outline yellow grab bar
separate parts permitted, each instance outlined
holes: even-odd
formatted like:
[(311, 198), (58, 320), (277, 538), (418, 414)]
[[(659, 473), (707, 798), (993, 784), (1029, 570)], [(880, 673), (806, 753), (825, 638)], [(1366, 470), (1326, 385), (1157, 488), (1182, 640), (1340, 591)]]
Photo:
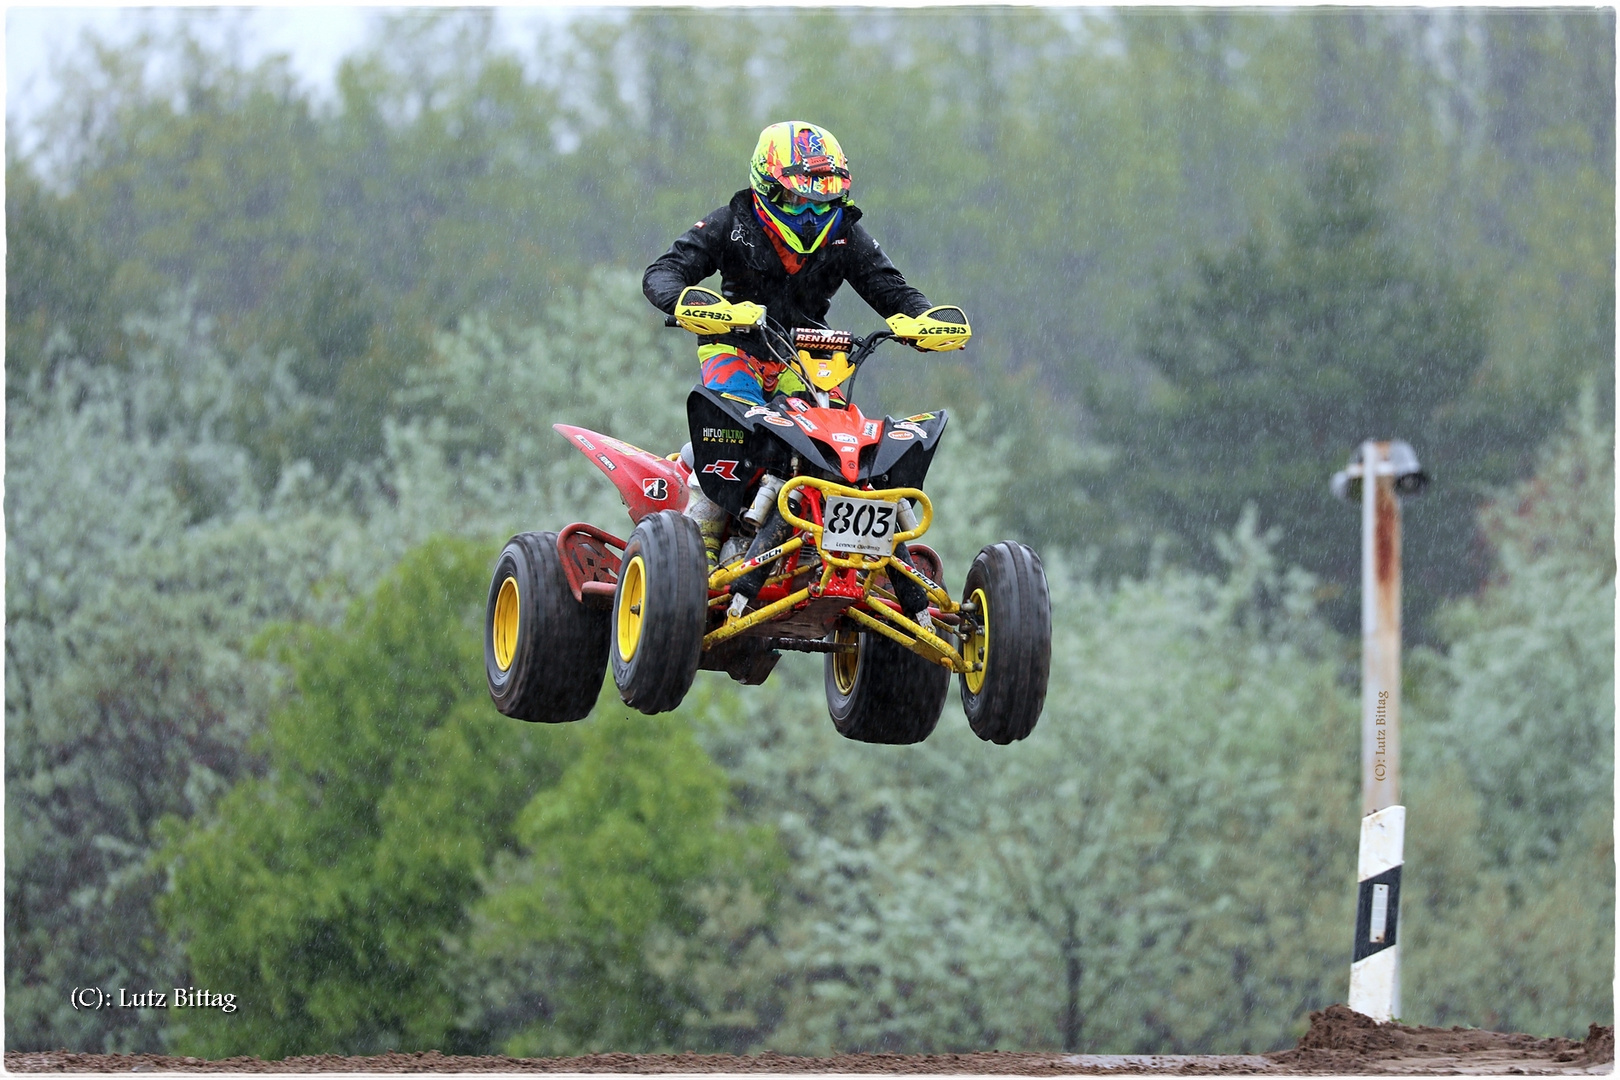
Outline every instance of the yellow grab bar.
[(789, 495), (803, 486), (814, 487), (823, 494), (870, 500), (898, 500), (902, 498), (913, 500), (920, 508), (916, 529), (899, 532), (894, 536), (897, 544), (911, 540), (927, 531), (932, 521), (932, 505), (926, 494), (915, 488), (894, 488), (874, 490), (864, 490), (808, 476), (800, 476), (786, 481), (778, 495), (778, 507), (784, 519), (801, 531), (810, 531), (815, 535), (818, 549), (825, 555), (821, 542), (822, 527), (796, 515), (789, 504)]

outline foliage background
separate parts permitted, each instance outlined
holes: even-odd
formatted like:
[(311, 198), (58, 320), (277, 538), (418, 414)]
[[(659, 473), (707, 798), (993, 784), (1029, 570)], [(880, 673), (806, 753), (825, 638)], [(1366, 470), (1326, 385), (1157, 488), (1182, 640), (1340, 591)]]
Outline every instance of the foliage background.
[[(215, 1054), (430, 1048), (548, 1054), (604, 1049), (1251, 1051), (1286, 1045), (1345, 987), (1356, 819), (1355, 521), (1325, 490), (1358, 438), (1394, 434), (1413, 441), (1436, 483), (1406, 514), (1408, 899), (1402, 922), (1407, 1020), (1578, 1035), (1613, 1014), (1614, 26), (1613, 11), (645, 10), (575, 15), (522, 51), (500, 44), (485, 13), (381, 17), (320, 99), (279, 59), (251, 63), (203, 31), (206, 11), (159, 19), (133, 44), (84, 41), (63, 60), (34, 151), (6, 146), (6, 1046)], [(869, 225), (915, 284), (974, 317), (974, 346), (947, 360), (888, 354), (861, 393), (868, 410), (950, 406), (954, 428), (928, 482), (942, 519), (930, 539), (959, 573), (981, 543), (1008, 536), (1037, 546), (1053, 584), (1057, 663), (1041, 727), (1013, 748), (978, 744), (952, 704), (933, 739), (903, 750), (843, 743), (821, 714), (818, 666), (789, 656), (763, 691), (707, 674), (671, 717), (627, 715), (609, 685), (592, 719), (564, 730), (526, 728), (495, 715), (477, 681), (476, 639), (488, 563), (513, 531), (622, 519), (609, 486), (547, 429), (565, 419), (667, 451), (680, 444), (693, 357), (638, 296), (639, 268), (738, 186), (758, 128), (790, 114), (828, 125), (850, 151)], [(237, 992), (240, 1012), (73, 1011), (66, 993), (83, 984)], [(844, 297), (833, 319), (868, 326), (873, 316)]]

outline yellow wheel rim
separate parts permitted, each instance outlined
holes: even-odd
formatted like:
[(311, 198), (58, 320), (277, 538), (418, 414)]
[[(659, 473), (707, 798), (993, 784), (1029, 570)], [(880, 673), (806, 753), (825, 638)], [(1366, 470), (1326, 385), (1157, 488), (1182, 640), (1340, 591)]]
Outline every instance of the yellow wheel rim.
[(520, 602), (519, 590), (515, 578), (508, 576), (502, 583), (496, 600), (492, 623), (493, 648), (497, 667), (504, 672), (509, 670), (515, 656), (520, 620), (519, 612)]
[(641, 555), (636, 555), (622, 569), (618, 593), (617, 636), (619, 655), (622, 660), (628, 661), (635, 655), (641, 637), (645, 594), (645, 565)]
[(975, 589), (970, 599), (974, 605), (977, 615), (978, 628), (968, 638), (964, 646), (965, 659), (970, 663), (970, 670), (963, 674), (969, 692), (976, 694), (982, 690), (990, 644), (990, 619), (987, 600), (983, 589)]
[[(853, 691), (859, 664), (859, 649), (852, 651), (840, 651), (832, 654), (832, 666), (835, 683), (841, 694), (847, 695)], [(834, 642), (842, 644), (858, 644), (859, 636), (855, 631), (839, 630), (834, 634)]]

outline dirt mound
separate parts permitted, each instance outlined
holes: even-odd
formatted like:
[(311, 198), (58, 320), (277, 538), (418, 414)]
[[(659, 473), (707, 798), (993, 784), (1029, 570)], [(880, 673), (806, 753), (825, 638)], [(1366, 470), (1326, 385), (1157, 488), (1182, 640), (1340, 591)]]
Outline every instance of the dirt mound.
[(244, 1057), (216, 1060), (155, 1055), (85, 1054), (70, 1052), (5, 1052), (6, 1071), (23, 1072), (453, 1073), (457, 1072), (544, 1073), (744, 1073), (1025, 1075), (1106, 1074), (1236, 1075), (1501, 1074), (1569, 1074), (1613, 1072), (1614, 1028), (1591, 1025), (1585, 1042), (1455, 1027), (1448, 1029), (1378, 1023), (1340, 1004), (1312, 1014), (1310, 1028), (1294, 1049), (1261, 1055), (1123, 1055), (996, 1052), (906, 1055), (889, 1053), (846, 1054), (828, 1058), (798, 1057), (768, 1052), (758, 1055), (608, 1053), (569, 1058), (452, 1057), (435, 1051), (356, 1057), (317, 1055), (273, 1061)]
[(1310, 1014), (1310, 1027), (1294, 1049), (1265, 1055), (1278, 1064), (1301, 1072), (1354, 1073), (1402, 1071), (1421, 1066), (1485, 1072), (1523, 1071), (1524, 1067), (1566, 1069), (1614, 1061), (1613, 1028), (1591, 1025), (1585, 1043), (1559, 1037), (1547, 1038), (1455, 1026), (1446, 1028), (1380, 1023), (1341, 1004)]
[(1583, 1044), (1583, 1058), (1592, 1063), (1613, 1063), (1615, 1059), (1614, 1034), (1614, 1026), (1600, 1026), (1594, 1023), (1590, 1025), (1587, 1037)]
[(788, 1074), (905, 1074), (1038, 1076), (1082, 1074), (1163, 1073), (1178, 1075), (1256, 1074), (1271, 1071), (1270, 1063), (1258, 1056), (1174, 1055), (1065, 1055), (1049, 1053), (991, 1052), (930, 1054), (862, 1053), (822, 1057), (797, 1057), (770, 1052), (746, 1056), (695, 1053), (663, 1054), (604, 1053), (571, 1058), (523, 1059), (498, 1056), (456, 1057), (435, 1052), (391, 1053), (365, 1057), (318, 1055), (271, 1061), (242, 1057), (214, 1061), (158, 1055), (84, 1054), (60, 1051), (48, 1053), (6, 1052), (5, 1065), (9, 1072), (77, 1072), (386, 1073), (581, 1073), (686, 1074), (747, 1073)]

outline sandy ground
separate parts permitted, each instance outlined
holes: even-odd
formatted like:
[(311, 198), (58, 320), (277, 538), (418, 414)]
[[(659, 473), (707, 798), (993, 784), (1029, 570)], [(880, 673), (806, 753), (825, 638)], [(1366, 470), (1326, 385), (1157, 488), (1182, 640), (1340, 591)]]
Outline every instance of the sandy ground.
[(1160, 1074), (1317, 1075), (1527, 1075), (1609, 1074), (1614, 1071), (1614, 1028), (1592, 1025), (1584, 1041), (1467, 1029), (1379, 1025), (1339, 1004), (1311, 1015), (1311, 1027), (1294, 1049), (1258, 1055), (1109, 1055), (999, 1052), (924, 1055), (854, 1054), (825, 1058), (794, 1057), (770, 1053), (744, 1057), (687, 1053), (670, 1055), (604, 1054), (570, 1058), (452, 1057), (433, 1052), (354, 1057), (319, 1055), (272, 1061), (243, 1057), (212, 1061), (188, 1057), (84, 1054), (68, 1052), (6, 1052), (3, 1063), (10, 1072), (261, 1072), (284, 1073), (343, 1072), (428, 1072), (700, 1074), (737, 1073), (777, 1074), (886, 1073), (978, 1075)]

